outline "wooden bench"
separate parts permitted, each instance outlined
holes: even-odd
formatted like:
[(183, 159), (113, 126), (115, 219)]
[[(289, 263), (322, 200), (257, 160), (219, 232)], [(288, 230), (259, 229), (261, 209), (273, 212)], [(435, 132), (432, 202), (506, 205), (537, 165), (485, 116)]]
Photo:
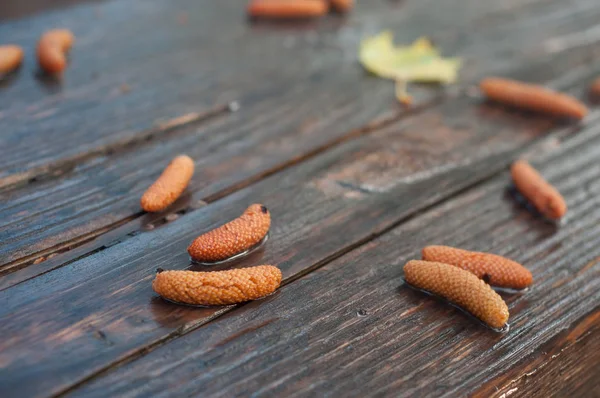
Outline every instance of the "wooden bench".
[[(98, 396), (365, 396), (600, 397), (600, 113), (588, 96), (589, 83), (600, 75), (599, 2), (595, 0), (515, 0), (508, 3), (488, 0), (360, 0), (351, 14), (286, 24), (247, 21), (242, 0), (189, 0), (29, 1), (1, 6), (0, 40), (24, 46), (27, 58), (19, 71), (0, 81), (0, 378), (1, 397)], [(155, 269), (189, 269), (188, 244), (198, 235), (238, 216), (251, 203), (265, 203), (273, 217), (270, 238), (262, 250), (225, 267), (277, 264), (285, 275), (282, 288), (269, 298), (241, 305), (201, 309), (166, 303), (151, 290)], [(427, 244), (444, 244), (505, 255), (531, 269), (535, 283), (524, 293), (503, 295), (510, 309), (510, 332), (499, 335), (450, 306), (404, 286), (401, 267)], [(390, 28), (401, 43), (426, 35), (447, 54), (465, 59), (458, 86), (446, 88), (411, 85), (415, 106), (406, 110), (394, 100), (393, 83), (366, 74), (356, 59), (360, 39)], [(591, 114), (581, 123), (563, 123), (543, 116), (509, 110), (483, 101), (471, 87), (490, 74), (542, 84), (571, 94), (590, 104)], [(528, 159), (563, 193), (570, 208), (561, 225), (550, 224), (515, 201), (509, 191), (508, 165), (520, 156)], [(139, 207), (139, 197), (172, 158), (184, 152), (196, 160), (196, 172), (187, 193), (163, 214), (145, 214)], [(66, 26), (77, 35), (68, 70), (59, 82), (38, 74), (34, 47), (43, 30)]]

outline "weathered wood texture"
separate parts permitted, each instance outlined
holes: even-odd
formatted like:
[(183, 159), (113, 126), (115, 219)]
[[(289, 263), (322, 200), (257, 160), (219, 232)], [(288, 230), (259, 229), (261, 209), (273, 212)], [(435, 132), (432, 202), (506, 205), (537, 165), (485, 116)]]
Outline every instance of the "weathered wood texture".
[[(169, 1), (124, 0), (73, 8), (69, 13), (55, 12), (9, 23), (0, 27), (0, 35), (25, 46), (28, 53), (32, 52), (41, 31), (57, 25), (71, 28), (79, 39), (72, 51), (69, 71), (53, 95), (41, 95), (39, 82), (32, 79), (19, 79), (19, 83), (6, 87), (0, 105), (3, 110), (1, 126), (11, 133), (2, 141), (14, 145), (2, 146), (1, 170), (11, 183), (14, 174), (38, 167), (52, 167), (53, 162), (82, 157), (151, 126), (159, 119), (167, 119), (208, 108), (234, 100), (251, 101), (266, 95), (281, 95), (295, 83), (306, 82), (320, 72), (336, 70), (342, 77), (345, 72), (355, 73), (353, 62), (356, 44), (364, 32), (364, 23), (374, 16), (383, 17), (390, 6), (380, 0), (353, 14), (344, 35), (338, 33), (341, 21), (329, 18), (316, 23), (287, 30), (275, 27), (267, 30), (246, 21), (244, 5), (235, 0), (220, 1), (218, 8), (210, 1), (181, 0), (175, 5)], [(32, 75), (38, 66), (29, 63), (22, 72)], [(188, 21), (183, 25), (178, 18), (184, 12)], [(396, 18), (406, 20), (415, 13), (404, 16), (399, 12)], [(131, 89), (124, 94), (120, 88), (125, 83)], [(68, 149), (60, 143), (70, 141)]]
[[(201, 325), (220, 313), (224, 309), (175, 308), (154, 299), (150, 284), (155, 268), (176, 269), (186, 268), (189, 263), (185, 248), (196, 235), (238, 215), (249, 203), (260, 202), (268, 206), (274, 218), (271, 238), (262, 253), (248, 259), (243, 264), (273, 263), (279, 265), (288, 281), (396, 225), (408, 216), (501, 170), (530, 142), (545, 132), (551, 123), (544, 119), (529, 115), (510, 114), (497, 107), (477, 104), (477, 100), (463, 98), (443, 105), (430, 111), (425, 119), (417, 116), (400, 126), (394, 126), (343, 144), (322, 155), (188, 214), (178, 220), (132, 237), (126, 241), (0, 292), (0, 333), (10, 337), (0, 342), (0, 358), (10, 371), (5, 378), (0, 375), (0, 383), (18, 395), (36, 395), (60, 391), (110, 366), (114, 362), (143, 352), (148, 348)], [(32, 376), (37, 380), (35, 384), (24, 382)]]
[[(74, 396), (145, 396), (158, 394), (224, 396), (462, 396), (479, 389), (481, 396), (508, 393), (504, 385), (517, 396), (570, 396), (593, 396), (594, 371), (598, 369), (598, 350), (564, 361), (558, 360), (563, 350), (597, 349), (600, 323), (600, 247), (595, 243), (600, 235), (600, 168), (596, 162), (600, 152), (600, 128), (596, 127), (563, 143), (553, 155), (532, 158), (546, 177), (564, 193), (571, 210), (565, 223), (557, 228), (516, 203), (506, 190), (510, 183), (508, 172), (414, 219), (281, 289), (278, 295), (245, 305), (228, 314), (72, 392)], [(420, 257), (420, 248), (429, 244), (444, 244), (501, 254), (521, 262), (533, 272), (535, 282), (527, 291), (515, 294), (502, 294), (510, 307), (510, 332), (503, 334), (493, 332), (451, 306), (407, 287), (402, 281), (402, 266), (408, 260)], [(518, 380), (543, 365), (538, 381)], [(522, 363), (518, 371), (510, 370)]]
[[(31, 53), (37, 34), (50, 25), (70, 23), (80, 39), (63, 86), (46, 86), (25, 77), (35, 71), (30, 64), (0, 90), (0, 127), (9, 132), (0, 139), (0, 178), (9, 185), (33, 175), (39, 181), (3, 192), (0, 257), (5, 275), (0, 280), (0, 364), (1, 396), (43, 396), (68, 391), (80, 394), (130, 390), (134, 394), (145, 376), (163, 374), (163, 366), (140, 375), (129, 373), (187, 349), (216, 356), (208, 362), (186, 361), (171, 375), (146, 383), (146, 391), (177, 388), (176, 374), (183, 380), (178, 393), (195, 390), (233, 392), (262, 383), (265, 371), (283, 375), (271, 391), (294, 389), (308, 393), (331, 385), (319, 378), (309, 383), (307, 377), (328, 373), (335, 378), (359, 366), (369, 385), (391, 391), (407, 379), (414, 389), (475, 390), (477, 380), (511, 385), (495, 377), (519, 365), (522, 354), (532, 352), (558, 334), (557, 326), (567, 328), (597, 306), (598, 270), (594, 263), (570, 279), (568, 274), (595, 253), (596, 215), (592, 208), (598, 170), (592, 162), (598, 151), (597, 112), (588, 117), (585, 130), (532, 115), (510, 112), (461, 94), (410, 117), (394, 107), (391, 84), (366, 76), (354, 60), (359, 38), (391, 26), (406, 42), (427, 33), (447, 51), (467, 57), (462, 81), (473, 82), (490, 71), (567, 89), (583, 99), (589, 80), (599, 72), (597, 46), (585, 37), (593, 34), (600, 8), (595, 1), (575, 1), (567, 8), (558, 0), (521, 0), (508, 5), (476, 1), (408, 1), (396, 6), (386, 1), (359, 2), (359, 9), (346, 20), (333, 17), (303, 26), (247, 24), (238, 1), (209, 2), (121, 0), (56, 12), (0, 26), (0, 35), (10, 31), (17, 42), (27, 41)], [(431, 302), (397, 318), (393, 304), (419, 306), (423, 297), (398, 291), (389, 299), (389, 289), (398, 286), (399, 261), (426, 238), (445, 238), (513, 255), (533, 268), (539, 282), (526, 296), (510, 298), (517, 329), (504, 338), (492, 337), (452, 310)], [(198, 234), (236, 216), (251, 202), (264, 202), (275, 218), (267, 247), (235, 265), (278, 264), (290, 286), (269, 299), (242, 307), (203, 309), (173, 306), (155, 297), (149, 285), (156, 267), (182, 270), (190, 265), (184, 248)], [(504, 183), (496, 180), (403, 225), (407, 219), (501, 172), (513, 158), (531, 148), (549, 148), (576, 133), (567, 143), (585, 155), (564, 151), (557, 158), (563, 169), (546, 161), (544, 169), (567, 193), (575, 218), (558, 231), (497, 195)], [(137, 210), (139, 195), (172, 156), (186, 150), (197, 159), (198, 172), (189, 193), (166, 214), (144, 215)], [(173, 129), (144, 130), (161, 118), (212, 110), (211, 116)], [(420, 349), (430, 350), (448, 369), (437, 382), (411, 377), (419, 367), (432, 374)], [(250, 333), (254, 317), (265, 319), (258, 329), (277, 330), (263, 342), (286, 348), (257, 359), (251, 348), (259, 346), (260, 334)], [(287, 355), (306, 361), (330, 349), (314, 374), (310, 367), (273, 369)], [(343, 311), (363, 297), (384, 313), (355, 319)], [(347, 338), (340, 350), (352, 350), (367, 332), (374, 331), (351, 361), (327, 344)], [(430, 103), (441, 92), (425, 88), (414, 91), (421, 102)], [(409, 369), (378, 364), (389, 357), (392, 361), (417, 360)], [(207, 373), (196, 374), (192, 364), (210, 367), (214, 381), (204, 390)], [(133, 382), (130, 388), (112, 380), (122, 369)], [(227, 114), (225, 104), (240, 98), (241, 110)], [(289, 334), (293, 323), (318, 336)], [(281, 319), (267, 322), (274, 306), (284, 311)], [(131, 361), (157, 347), (149, 356), (113, 371), (117, 364)], [(64, 251), (53, 258), (30, 266), (31, 259)], [(291, 306), (307, 296), (316, 298), (310, 306)], [(465, 347), (464, 357), (452, 362), (457, 351), (447, 347)], [(331, 388), (352, 388), (350, 377)], [(233, 309), (235, 316), (205, 324)], [(426, 340), (438, 331), (451, 340)], [(178, 24), (179, 13), (187, 12), (188, 23)], [(211, 57), (204, 49), (225, 45)], [(326, 338), (339, 322), (342, 332)], [(423, 323), (400, 324), (407, 316)], [(69, 249), (101, 234), (105, 235), (75, 249)], [(157, 48), (167, 48), (166, 57), (157, 57)], [(460, 370), (460, 382), (448, 381)], [(328, 262), (349, 252), (344, 261)], [(238, 59), (248, 60), (241, 73)], [(348, 318), (337, 318), (336, 307)], [(132, 91), (118, 90), (126, 82)], [(58, 91), (45, 95), (41, 87)], [(99, 23), (90, 29), (92, 15)]]
[[(521, 19), (490, 6), (468, 7), (472, 3), (462, 1), (468, 11), (459, 17), (453, 8), (423, 25), (422, 20), (429, 9), (429, 3), (407, 4), (397, 18), (388, 18), (389, 4), (377, 2), (357, 11), (342, 29), (324, 24), (312, 40), (306, 39), (307, 32), (271, 31), (252, 38), (250, 42), (236, 41), (241, 46), (266, 46), (265, 37), (274, 43), (268, 45), (274, 53), (291, 52), (313, 60), (314, 68), (289, 69), (280, 65), (286, 57), (266, 58), (262, 61), (274, 70), (268, 80), (257, 76), (265, 70), (248, 68), (235, 79), (247, 79), (248, 83), (230, 84), (245, 95), (240, 111), (199, 125), (193, 123), (172, 131), (159, 129), (151, 134), (139, 131), (119, 132), (119, 121), (115, 120), (71, 137), (59, 134), (73, 144), (53, 151), (55, 171), (50, 160), (43, 160), (43, 169), (60, 175), (2, 195), (0, 237), (5, 244), (0, 248), (1, 273), (11, 272), (85, 241), (140, 216), (138, 198), (168, 160), (184, 150), (197, 159), (198, 172), (192, 185), (195, 198), (209, 201), (345, 140), (367, 132), (384, 121), (403, 116), (404, 112), (396, 109), (390, 83), (368, 77), (353, 60), (359, 38), (378, 29), (393, 28), (401, 39), (428, 33), (449, 52), (465, 55), (467, 63), (463, 75), (466, 83), (493, 71), (528, 80), (555, 84), (559, 87), (569, 87), (561, 79), (595, 56), (592, 43), (548, 53), (542, 38), (551, 35), (561, 36), (594, 24), (600, 7), (584, 1), (558, 16), (562, 1), (523, 3)], [(206, 98), (205, 91), (199, 90), (193, 97), (181, 95), (181, 91), (194, 83), (173, 74), (151, 82), (153, 91), (168, 83), (176, 87), (170, 105), (181, 103), (186, 107), (197, 98)], [(189, 53), (188, 41), (205, 31), (168, 29), (173, 22), (165, 17), (165, 46), (176, 52)], [(240, 10), (232, 6), (221, 8), (213, 19), (236, 25), (226, 32), (248, 25), (229, 15)], [(132, 121), (120, 102), (111, 97), (104, 106), (91, 107), (90, 112), (102, 113), (107, 110), (123, 113), (123, 118)], [(59, 117), (50, 112), (52, 119), (44, 122), (55, 130), (57, 123), (79, 124), (65, 116)], [(431, 89), (416, 89), (417, 98), (429, 102), (437, 93)], [(28, 125), (27, 129), (42, 143), (49, 137), (47, 132)], [(99, 145), (90, 138), (104, 130), (109, 140)], [(147, 100), (153, 104), (155, 94), (131, 100), (136, 106)], [(14, 130), (13, 109), (5, 114), (7, 126)], [(126, 60), (117, 59), (122, 70), (137, 69)], [(150, 123), (156, 119), (155, 111), (139, 112)], [(479, 27), (478, 41), (465, 35), (474, 27)], [(283, 33), (294, 45), (280, 49)], [(261, 51), (248, 55), (258, 64)], [(373, 18), (381, 15), (377, 28), (373, 28)], [(24, 113), (21, 117), (23, 123), (33, 123)], [(159, 60), (160, 66), (178, 59)], [(104, 52), (110, 53), (110, 43), (104, 43)], [(115, 73), (107, 77), (117, 86)], [(139, 17), (140, 27), (150, 22)], [(218, 67), (212, 78), (216, 80), (221, 72)], [(78, 148), (91, 142), (89, 151)], [(35, 166), (24, 171), (36, 175)], [(208, 47), (210, 42), (199, 42), (198, 46)], [(147, 62), (145, 58), (134, 58), (134, 62)], [(145, 144), (147, 137), (159, 142)], [(542, 27), (530, 32), (533, 23)], [(71, 111), (73, 105), (65, 103), (64, 108)], [(116, 52), (122, 43), (115, 40)], [(140, 79), (154, 79), (140, 74)], [(84, 39), (82, 52), (88, 47)], [(71, 101), (80, 101), (82, 94)], [(39, 149), (30, 153), (39, 156)], [(36, 275), (30, 269), (26, 275)]]
[(585, 397), (595, 397), (600, 396), (600, 341), (600, 310), (596, 310), (584, 318), (569, 330), (564, 330), (548, 342), (543, 344), (531, 355), (524, 359), (515, 368), (486, 384), (473, 395), (482, 397), (503, 397), (513, 396), (517, 397), (546, 396), (564, 397), (568, 396)]

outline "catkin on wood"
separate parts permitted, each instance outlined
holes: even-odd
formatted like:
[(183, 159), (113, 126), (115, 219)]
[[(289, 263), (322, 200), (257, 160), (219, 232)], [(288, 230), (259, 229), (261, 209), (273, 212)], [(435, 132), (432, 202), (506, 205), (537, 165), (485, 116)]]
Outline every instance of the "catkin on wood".
[(183, 192), (189, 183), (194, 172), (194, 163), (192, 159), (185, 155), (181, 155), (174, 158), (161, 175), (148, 189), (143, 195), (140, 202), (143, 209), (148, 212), (155, 212), (162, 211), (174, 202)]
[(422, 248), (422, 259), (426, 261), (438, 262), (456, 266), (472, 273), (489, 284), (494, 286), (517, 289), (524, 289), (532, 283), (532, 275), (530, 271), (518, 263), (498, 255), (486, 253), (469, 251), (446, 246), (437, 246), (433, 245)]
[(267, 265), (223, 271), (205, 272), (181, 271), (164, 271), (157, 274), (152, 285), (155, 292), (167, 299), (177, 302), (195, 305), (228, 305), (257, 299), (273, 293), (280, 285), (282, 277), (281, 271), (276, 267)]
[(334, 9), (339, 12), (346, 12), (353, 8), (354, 4), (354, 0), (330, 0), (330, 2)]
[(249, 16), (257, 18), (288, 19), (317, 17), (326, 14), (328, 8), (325, 0), (288, 0), (284, 1), (278, 0), (253, 0), (249, 3), (247, 11)]
[(504, 328), (509, 316), (508, 307), (502, 299), (491, 287), (471, 273), (454, 266), (442, 263), (415, 260), (411, 260), (404, 267), (405, 279), (410, 285), (442, 297), (467, 311), (492, 328)]
[(253, 204), (247, 208), (243, 214), (234, 220), (202, 235), (196, 238), (188, 248), (188, 252), (193, 260), (201, 262), (216, 262), (225, 260), (235, 255), (246, 251), (261, 242), (269, 231), (271, 220), (269, 211), (265, 206), (258, 204)]
[(53, 74), (59, 74), (64, 71), (67, 65), (67, 61), (66, 52), (68, 52), (74, 41), (74, 35), (68, 29), (54, 29), (44, 33), (40, 39), (37, 49), (37, 57), (41, 68), (48, 73)]
[(21, 63), (23, 58), (23, 51), (21, 47), (14, 45), (4, 45), (0, 47), (0, 77), (5, 74), (9, 73), (16, 69)]
[(534, 205), (538, 211), (548, 218), (553, 219), (559, 219), (564, 216), (567, 210), (567, 206), (565, 201), (561, 194), (550, 184), (527, 162), (523, 160), (514, 162), (511, 168), (511, 174), (515, 185), (522, 195)]
[(511, 106), (524, 109), (536, 111), (560, 117), (564, 117), (578, 119), (584, 118), (588, 112), (587, 106), (571, 96), (553, 91), (538, 85), (529, 84), (508, 79), (500, 78), (486, 78), (480, 82), (480, 88), (487, 97), (495, 101)]

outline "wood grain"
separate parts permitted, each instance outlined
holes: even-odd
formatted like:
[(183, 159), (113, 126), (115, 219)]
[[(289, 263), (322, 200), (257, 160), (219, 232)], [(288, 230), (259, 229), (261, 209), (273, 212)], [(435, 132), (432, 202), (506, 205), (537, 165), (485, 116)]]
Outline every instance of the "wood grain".
[[(487, 383), (481, 388), (477, 390), (474, 396), (489, 397), (513, 396), (517, 397), (536, 396), (562, 396), (595, 397), (600, 394), (600, 381), (597, 377), (600, 367), (600, 340), (598, 336), (600, 332), (600, 311), (596, 310), (585, 317), (569, 330), (564, 330), (548, 342), (542, 345), (529, 357), (510, 371)], [(595, 259), (594, 264), (599, 260)]]
[[(185, 215), (178, 220), (131, 237), (122, 244), (114, 245), (55, 270), (0, 292), (0, 334), (10, 337), (0, 342), (0, 359), (10, 371), (11, 378), (0, 377), (0, 385), (17, 395), (33, 396), (60, 392), (111, 366), (115, 362), (137, 355), (154, 346), (201, 325), (227, 309), (175, 308), (154, 299), (150, 284), (155, 268), (184, 269), (190, 265), (185, 247), (195, 236), (237, 216), (249, 203), (260, 202), (269, 208), (273, 218), (271, 238), (264, 250), (240, 264), (245, 266), (266, 263), (279, 265), (287, 281), (302, 275), (393, 227), (425, 207), (436, 203), (502, 170), (531, 142), (546, 133), (550, 124), (547, 120), (530, 115), (508, 114), (502, 109), (473, 103), (473, 99), (464, 98), (434, 108), (426, 119), (416, 116), (403, 123), (345, 143), (317, 157)], [(31, 377), (36, 377), (36, 384), (23, 382)], [(53, 369), (50, 374), (43, 371), (47, 366)], [(555, 133), (560, 136), (572, 130)]]
[[(495, 389), (545, 364), (537, 382), (518, 381), (497, 392), (498, 396), (515, 388), (523, 391), (514, 396), (572, 396), (593, 396), (593, 369), (597, 368), (597, 332), (600, 325), (600, 249), (595, 242), (600, 235), (599, 168), (595, 162), (600, 152), (600, 129), (596, 127), (565, 142), (554, 153), (538, 150), (532, 160), (565, 195), (571, 209), (566, 224), (557, 227), (517, 204), (507, 191), (510, 181), (508, 172), (423, 214), (287, 286), (275, 296), (243, 306), (74, 391), (69, 395), (91, 397), (109, 394), (130, 397), (166, 393), (176, 395), (251, 396), (462, 396), (479, 391), (482, 396), (496, 395)], [(495, 333), (449, 305), (408, 287), (402, 283), (402, 266), (407, 260), (420, 257), (420, 248), (428, 244), (445, 244), (501, 254), (520, 262), (532, 271), (535, 281), (528, 291), (516, 294), (502, 293), (510, 307), (510, 332), (503, 334)], [(580, 352), (585, 347), (593, 350), (575, 362), (573, 357), (565, 361), (555, 358), (568, 349)], [(562, 368), (566, 375), (556, 377)]]
[[(587, 122), (589, 126), (564, 144), (563, 169), (547, 168), (567, 190), (580, 213), (559, 232), (515, 206), (508, 217), (498, 215), (510, 200), (481, 204), (495, 198), (503, 183), (492, 182), (451, 202), (458, 214), (452, 223), (436, 216), (449, 213), (443, 206), (409, 222), (405, 243), (385, 234), (421, 212), (497, 174), (533, 143), (535, 148), (553, 148), (580, 129), (558, 126), (542, 118), (503, 110), (462, 95), (420, 114), (375, 128), (372, 123), (390, 115), (392, 93), (386, 82), (366, 78), (353, 59), (359, 38), (389, 26), (406, 38), (431, 33), (451, 53), (463, 53), (471, 64), (464, 71), (467, 82), (491, 71), (571, 89), (579, 96), (597, 70), (595, 44), (577, 41), (577, 33), (594, 29), (599, 11), (596, 2), (579, 0), (566, 9), (558, 0), (520, 1), (509, 5), (475, 1), (435, 2), (438, 12), (430, 13), (431, 2), (408, 1), (392, 13), (388, 2), (362, 3), (349, 20), (330, 19), (308, 26), (247, 25), (240, 23), (239, 2), (227, 1), (201, 14), (200, 7), (210, 3), (119, 0), (103, 4), (99, 16), (86, 5), (0, 26), (0, 32), (30, 42), (42, 27), (67, 20), (80, 26), (80, 48), (71, 59), (91, 68), (74, 68), (62, 85), (41, 85), (22, 77), (34, 70), (24, 70), (0, 89), (0, 127), (6, 127), (0, 146), (2, 179), (39, 169), (41, 181), (4, 193), (10, 203), (4, 214), (5, 240), (17, 255), (10, 262), (34, 255), (46, 256), (65, 251), (50, 259), (19, 270), (1, 280), (0, 341), (0, 391), (2, 396), (44, 396), (69, 391), (94, 394), (120, 371), (146, 366), (160, 354), (182, 353), (182, 342), (193, 352), (203, 352), (212, 342), (223, 349), (205, 361), (182, 361), (180, 391), (194, 391), (210, 376), (216, 377), (206, 391), (252, 389), (272, 367), (253, 368), (255, 340), (243, 347), (239, 341), (275, 327), (278, 332), (263, 341), (281, 345), (280, 335), (296, 343), (279, 352), (267, 352), (264, 359), (278, 364), (289, 353), (316, 360), (325, 348), (327, 355), (320, 364), (335, 378), (367, 359), (376, 373), (357, 386), (344, 379), (338, 388), (372, 386), (383, 391), (408, 380), (418, 392), (423, 381), (380, 364), (389, 355), (387, 342), (406, 351), (391, 360), (401, 362), (432, 346), (424, 333), (412, 348), (405, 341), (417, 331), (450, 338), (434, 340), (431, 357), (450, 367), (434, 388), (471, 388), (451, 383), (459, 365), (467, 383), (490, 381), (502, 370), (514, 369), (522, 353), (536, 348), (557, 334), (547, 325), (560, 319), (567, 328), (597, 304), (598, 270), (590, 259), (571, 279), (569, 273), (596, 250), (588, 241), (584, 257), (567, 251), (582, 238), (597, 235), (594, 202), (598, 132), (596, 113)], [(419, 239), (435, 236), (418, 233), (424, 225), (438, 237), (477, 238), (478, 249), (501, 248), (532, 263), (543, 284), (524, 299), (512, 297), (519, 331), (492, 351), (488, 336), (469, 322), (454, 329), (450, 321), (464, 318), (449, 308), (423, 316), (423, 323), (394, 335), (394, 307), (374, 318), (368, 314), (381, 306), (358, 308), (338, 330), (333, 309), (346, 310), (344, 297), (379, 297), (391, 286), (376, 278), (397, 278), (397, 268), (368, 268), (388, 255), (406, 256)], [(271, 262), (280, 265), (290, 287), (262, 303), (291, 311), (284, 295), (322, 278), (328, 290), (303, 290), (318, 305), (299, 309), (307, 322), (286, 315), (252, 324), (253, 317), (266, 317), (258, 302), (241, 308), (250, 313), (205, 324), (233, 308), (205, 309), (174, 307), (156, 298), (149, 287), (154, 268), (181, 269), (190, 266), (184, 249), (194, 236), (238, 215), (250, 202), (263, 201), (274, 215), (273, 237), (264, 249), (234, 266)], [(192, 148), (204, 173), (168, 215), (140, 215), (132, 201), (171, 155)], [(241, 99), (241, 111), (153, 135), (160, 143), (139, 140), (158, 119), (222, 108), (230, 99)], [(309, 393), (332, 385), (308, 368), (281, 367), (289, 370), (270, 391), (296, 387)], [(373, 322), (367, 345), (350, 362), (329, 345), (332, 329), (348, 341), (363, 338), (364, 326), (352, 324), (357, 313)], [(162, 366), (143, 374), (134, 372), (129, 388), (116, 381), (103, 391), (160, 391), (168, 377), (141, 385), (141, 378), (164, 372)], [(239, 317), (247, 320), (210, 334), (199, 349), (191, 338)], [(214, 46), (233, 41), (237, 44), (205, 62), (209, 36)], [(362, 284), (339, 286), (340, 269)], [(464, 343), (464, 359), (487, 350), (470, 362), (452, 362)], [(302, 325), (297, 337), (280, 327), (282, 322)], [(111, 373), (111, 369), (156, 349), (146, 358)], [(177, 12), (189, 12), (189, 24), (178, 28)], [(241, 380), (250, 380), (245, 388), (223, 375), (230, 370)], [(420, 100), (435, 98), (435, 90), (416, 90)], [(172, 49), (157, 62), (154, 45)], [(248, 59), (244, 74), (230, 59)], [(415, 368), (428, 370), (425, 357), (420, 357)], [(198, 377), (194, 364), (210, 370)], [(216, 21), (225, 35), (214, 38)], [(100, 22), (89, 31), (92, 13)], [(415, 294), (408, 311), (423, 298)], [(128, 93), (120, 89), (122, 82), (131, 86)], [(348, 252), (346, 258), (320, 268)], [(106, 377), (85, 385), (106, 371)], [(523, 253), (534, 246), (533, 258)], [(134, 39), (123, 43), (121, 34)], [(566, 174), (581, 171), (576, 179)], [(367, 97), (373, 106), (362, 106)]]
[[(8, 184), (15, 183), (19, 175), (33, 169), (40, 173), (55, 169), (54, 162), (80, 157), (149, 128), (161, 119), (166, 120), (192, 112), (197, 112), (236, 100), (249, 102), (267, 94), (278, 95), (291, 86), (315, 78), (315, 73), (330, 71), (355, 73), (356, 65), (348, 62), (346, 53), (351, 49), (353, 61), (356, 44), (363, 33), (363, 23), (357, 16), (372, 17), (390, 8), (382, 1), (378, 1), (351, 16), (346, 36), (337, 32), (340, 23), (327, 19), (317, 26), (291, 26), (289, 31), (273, 28), (263, 31), (263, 26), (245, 22), (245, 7), (235, 0), (222, 1), (217, 8), (211, 1), (180, 0), (175, 4), (162, 0), (125, 0), (71, 8), (68, 12), (42, 14), (30, 19), (14, 21), (0, 27), (0, 35), (24, 46), (27, 53), (32, 53), (40, 32), (54, 26), (65, 26), (75, 33), (78, 41), (71, 52), (69, 70), (61, 82), (49, 82), (46, 87), (32, 78), (3, 88), (0, 107), (3, 111), (0, 125), (6, 133), (1, 144), (0, 176)], [(27, 64), (21, 74), (35, 74), (37, 66)], [(188, 15), (188, 22), (182, 25), (177, 20), (181, 13)], [(130, 88), (126, 92), (121, 89), (124, 83)], [(292, 65), (288, 61), (291, 56), (296, 60)], [(70, 142), (67, 147), (60, 142)]]
[[(305, 84), (286, 89), (291, 82), (273, 87), (262, 87), (259, 97), (253, 96), (249, 102), (243, 102), (239, 112), (200, 124), (185, 125), (178, 129), (153, 136), (154, 142), (140, 146), (148, 137), (138, 132), (133, 137), (144, 138), (134, 146), (117, 143), (131, 141), (130, 137), (96, 149), (105, 155), (78, 164), (70, 162), (65, 176), (35, 184), (4, 194), (4, 206), (1, 210), (0, 236), (5, 244), (0, 249), (0, 261), (3, 273), (12, 272), (96, 237), (139, 216), (138, 198), (144, 188), (150, 184), (166, 161), (182, 151), (198, 159), (197, 166), (203, 172), (197, 174), (192, 185), (193, 198), (212, 201), (272, 173), (347, 140), (364, 134), (402, 114), (394, 112), (395, 105), (388, 82), (364, 77), (363, 71), (355, 64), (343, 66), (340, 75), (329, 75), (329, 68), (340, 66), (340, 57), (327, 58), (322, 72), (314, 73)], [(464, 72), (468, 79), (475, 79), (492, 70), (502, 72), (508, 64), (515, 68), (509, 75), (527, 80), (552, 83), (561, 88), (568, 88), (581, 65), (590, 59), (589, 45), (555, 54), (541, 54), (531, 65), (515, 66), (531, 56), (531, 46), (538, 46), (540, 32), (524, 40), (513, 40), (531, 27), (520, 20), (506, 26), (500, 22), (510, 17), (502, 14), (479, 35), (480, 41), (467, 41), (451, 36), (441, 36), (442, 45), (457, 53), (463, 53), (468, 57), (478, 54), (477, 62), (467, 66)], [(539, 23), (549, 20), (542, 31), (557, 34), (574, 28), (562, 18), (549, 18), (556, 13), (555, 2), (548, 2), (533, 15)], [(508, 35), (506, 39), (492, 48), (494, 52), (506, 47), (514, 53), (504, 65), (489, 56), (491, 48), (486, 42), (499, 34)], [(393, 24), (402, 36), (414, 35), (417, 27), (402, 18)], [(584, 11), (573, 7), (571, 17), (585, 24), (593, 20), (583, 18)], [(303, 50), (321, 57), (319, 50), (309, 46)], [(424, 12), (421, 7), (409, 8), (417, 17)], [(53, 266), (44, 264), (35, 268), (45, 272)], [(422, 99), (431, 98), (432, 92), (416, 91), (423, 94)], [(22, 274), (28, 277), (38, 274), (29, 269)], [(96, 250), (105, 243), (100, 241), (90, 251)], [(471, 15), (487, 15), (481, 9)], [(333, 37), (340, 41), (343, 31)], [(331, 40), (325, 31), (323, 40)], [(25, 280), (21, 277), (10, 278), (16, 281)], [(372, 15), (367, 13), (362, 17), (369, 19)], [(174, 213), (185, 209), (173, 208)], [(73, 256), (62, 259), (70, 262)]]

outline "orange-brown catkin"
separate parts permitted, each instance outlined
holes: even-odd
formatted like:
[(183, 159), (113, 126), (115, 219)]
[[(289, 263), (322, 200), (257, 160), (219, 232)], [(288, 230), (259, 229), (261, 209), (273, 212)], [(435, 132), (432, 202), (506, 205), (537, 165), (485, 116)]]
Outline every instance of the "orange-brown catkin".
[(517, 289), (522, 289), (528, 286), (532, 283), (532, 275), (530, 271), (518, 263), (498, 255), (486, 253), (469, 251), (446, 246), (428, 246), (422, 249), (422, 259), (428, 261), (439, 262), (444, 263), (458, 267), (470, 272), (491, 285), (496, 286)]
[(330, 2), (334, 9), (339, 12), (347, 12), (354, 7), (354, 0), (330, 0)]
[(511, 174), (516, 187), (521, 193), (527, 199), (546, 217), (552, 219), (559, 219), (564, 216), (567, 210), (567, 206), (565, 201), (561, 194), (551, 185), (527, 162), (522, 160), (514, 162), (511, 168)]
[(529, 84), (512, 80), (501, 78), (486, 78), (480, 82), (480, 88), (487, 97), (495, 101), (514, 107), (546, 113), (554, 116), (581, 119), (585, 117), (588, 112), (587, 106), (571, 96), (553, 91), (538, 85)]
[(146, 190), (141, 199), (141, 207), (148, 212), (157, 212), (163, 210), (173, 203), (184, 191), (192, 177), (194, 170), (194, 163), (192, 159), (185, 155), (181, 155), (174, 158), (157, 180)]
[(282, 19), (307, 18), (321, 16), (327, 13), (327, 3), (323, 0), (287, 0), (283, 1), (279, 0), (253, 0), (249, 3), (247, 11), (249, 16), (254, 17)]
[(67, 64), (66, 52), (70, 49), (74, 41), (74, 35), (69, 30), (63, 29), (55, 29), (45, 32), (42, 36), (38, 44), (37, 51), (38, 61), (42, 69), (48, 73), (53, 74), (59, 74), (66, 68)]
[(272, 293), (279, 287), (282, 277), (281, 271), (276, 267), (269, 265), (263, 265), (254, 267), (222, 271), (206, 272), (180, 271), (164, 271), (157, 274), (152, 284), (153, 290), (164, 298), (177, 302), (196, 305), (226, 305), (239, 303), (260, 298)]
[(454, 266), (442, 263), (416, 260), (411, 260), (404, 267), (405, 280), (411, 285), (442, 297), (455, 304), (472, 314), (486, 324), (494, 328), (502, 328), (508, 320), (509, 314), (507, 305), (502, 299), (491, 287), (471, 273)]
[(194, 261), (207, 262), (215, 262), (225, 260), (237, 254), (244, 252), (260, 242), (265, 237), (269, 230), (271, 221), (269, 210), (265, 206), (258, 204), (253, 204), (245, 210), (241, 216), (230, 222), (204, 234), (196, 238), (188, 248), (188, 252)]
[(22, 62), (23, 56), (23, 51), (21, 47), (14, 45), (4, 45), (0, 47), (0, 79), (4, 73), (5, 74), (9, 73), (16, 69)]

